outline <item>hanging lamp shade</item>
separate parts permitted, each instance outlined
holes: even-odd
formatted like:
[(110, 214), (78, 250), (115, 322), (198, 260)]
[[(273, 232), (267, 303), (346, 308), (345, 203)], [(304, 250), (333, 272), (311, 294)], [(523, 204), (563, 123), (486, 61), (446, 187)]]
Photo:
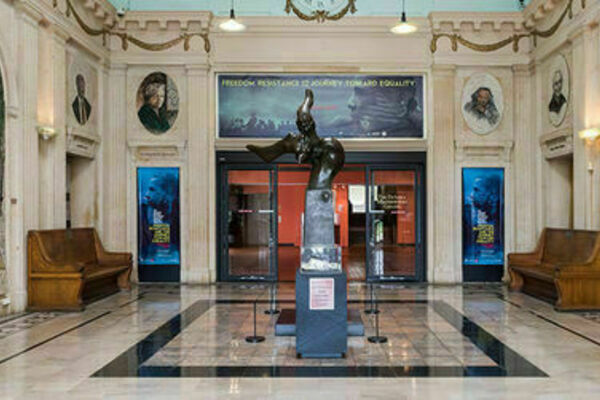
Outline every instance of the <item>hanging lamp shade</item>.
[(221, 30), (229, 32), (238, 32), (243, 31), (247, 28), (246, 27), (245, 25), (236, 20), (233, 6), (232, 4), (232, 8), (230, 10), (230, 18), (226, 21), (220, 24), (219, 27)]
[(407, 22), (406, 14), (404, 10), (402, 13), (401, 19), (398, 24), (397, 24), (390, 29), (391, 32), (395, 34), (408, 34), (413, 33), (417, 31), (417, 27), (414, 25)]

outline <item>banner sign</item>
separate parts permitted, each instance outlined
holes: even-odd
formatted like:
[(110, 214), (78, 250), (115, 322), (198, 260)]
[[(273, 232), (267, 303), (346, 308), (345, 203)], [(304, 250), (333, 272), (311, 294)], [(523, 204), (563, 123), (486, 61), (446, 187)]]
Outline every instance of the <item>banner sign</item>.
[(180, 265), (180, 242), (179, 183), (179, 168), (162, 168), (139, 167), (137, 171), (138, 193), (138, 261), (140, 265)]
[(424, 88), (422, 76), (410, 76), (328, 75), (218, 75), (218, 133), (220, 138), (282, 138), (290, 132), (296, 132), (296, 112), (305, 97), (305, 89), (313, 89), (315, 102), (311, 112), (316, 122), (318, 134), (323, 137), (352, 138), (422, 138), (424, 134)]
[(463, 265), (504, 265), (504, 168), (463, 168), (462, 172), (463, 226)]

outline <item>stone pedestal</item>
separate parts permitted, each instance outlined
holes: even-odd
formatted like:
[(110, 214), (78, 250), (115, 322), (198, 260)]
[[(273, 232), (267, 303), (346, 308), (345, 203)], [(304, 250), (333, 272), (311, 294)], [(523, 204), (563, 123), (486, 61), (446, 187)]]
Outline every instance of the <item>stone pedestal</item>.
[(334, 217), (333, 194), (332, 190), (328, 189), (310, 189), (306, 191), (305, 202), (305, 211), (303, 233), (303, 245), (308, 247), (315, 246), (332, 246), (335, 244), (334, 231)]
[(298, 357), (307, 358), (344, 358), (347, 352), (347, 336), (348, 332), (347, 311), (347, 278), (345, 272), (339, 271), (304, 271), (299, 269), (296, 274), (296, 350)]

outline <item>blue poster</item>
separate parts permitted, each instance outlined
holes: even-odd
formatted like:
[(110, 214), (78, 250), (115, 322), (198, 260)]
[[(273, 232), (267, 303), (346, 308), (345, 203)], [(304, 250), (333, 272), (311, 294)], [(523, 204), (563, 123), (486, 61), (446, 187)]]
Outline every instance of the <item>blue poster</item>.
[(463, 192), (463, 265), (504, 265), (504, 168), (463, 168), (462, 172)]
[(139, 167), (137, 171), (138, 193), (138, 262), (142, 265), (180, 265), (180, 236), (179, 189), (179, 168), (161, 168)]
[(218, 75), (218, 137), (227, 138), (243, 137), (248, 138), (279, 138), (298, 130), (295, 123), (297, 109), (304, 99), (305, 88), (313, 89), (316, 100), (311, 112), (316, 122), (318, 134), (323, 137), (352, 138), (422, 138), (424, 134), (423, 118), (424, 92), (422, 76), (316, 75)]

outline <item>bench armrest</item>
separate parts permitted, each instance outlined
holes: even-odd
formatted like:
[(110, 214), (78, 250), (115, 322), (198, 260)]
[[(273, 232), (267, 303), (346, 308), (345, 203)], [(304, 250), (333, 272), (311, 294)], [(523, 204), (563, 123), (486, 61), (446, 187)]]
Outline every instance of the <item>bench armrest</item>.
[(132, 253), (128, 252), (110, 252), (105, 250), (96, 231), (94, 229), (94, 236), (96, 253), (98, 264), (104, 265), (123, 266), (132, 266), (133, 263), (132, 258)]
[(132, 265), (132, 254), (125, 252), (110, 252), (104, 251), (96, 255), (98, 259), (98, 264), (105, 265), (114, 265), (127, 266)]
[(535, 252), (529, 253), (512, 253), (508, 254), (507, 260), (509, 265), (513, 264), (517, 264), (534, 265), (542, 263), (542, 254)]
[(508, 254), (507, 259), (509, 265), (512, 264), (532, 265), (541, 264), (544, 252), (546, 232), (546, 228), (544, 228), (536, 245), (536, 248), (532, 252), (522, 253), (512, 253)]

